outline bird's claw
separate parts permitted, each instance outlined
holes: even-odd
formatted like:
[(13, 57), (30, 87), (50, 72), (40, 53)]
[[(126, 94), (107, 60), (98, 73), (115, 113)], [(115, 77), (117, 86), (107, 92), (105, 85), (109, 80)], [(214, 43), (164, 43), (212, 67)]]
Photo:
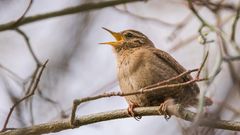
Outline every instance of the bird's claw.
[(161, 103), (163, 104), (160, 104), (159, 108), (158, 112), (159, 110), (159, 114), (164, 115), (164, 117), (167, 121), (168, 120), (172, 117), (171, 116), (167, 111), (167, 104), (165, 103)]
[(158, 113), (165, 116), (163, 117), (167, 120), (169, 120), (171, 118), (171, 114), (168, 113), (167, 108), (168, 106), (174, 104), (174, 103), (173, 99), (169, 99), (160, 104), (158, 112), (160, 112)]
[(138, 105), (134, 103), (131, 102), (129, 105), (128, 109), (127, 107), (128, 114), (129, 116), (134, 117), (135, 120), (139, 121), (142, 117), (143, 116), (136, 116), (136, 115), (133, 110), (135, 107), (138, 107)]

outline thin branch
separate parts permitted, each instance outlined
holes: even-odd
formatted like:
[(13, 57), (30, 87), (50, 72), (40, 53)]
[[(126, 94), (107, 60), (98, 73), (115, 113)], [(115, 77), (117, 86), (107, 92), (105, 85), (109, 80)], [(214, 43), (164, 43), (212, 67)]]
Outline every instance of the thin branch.
[(25, 32), (17, 28), (15, 29), (17, 33), (19, 33), (22, 37), (23, 35), (23, 37), (26, 42), (28, 48), (33, 58), (37, 65), (41, 65), (41, 62), (39, 61), (32, 48), (28, 37), (25, 33)]
[[(25, 93), (27, 96), (29, 93), (31, 93), (32, 87), (34, 85), (34, 82), (35, 81), (34, 78), (36, 78), (36, 76), (37, 76), (38, 72), (41, 67), (41, 65), (38, 65), (37, 68), (34, 71), (29, 81), (30, 81), (30, 83)], [(30, 81), (31, 80), (31, 81)]]
[(204, 67), (208, 57), (209, 53), (208, 51), (207, 51), (202, 63), (197, 73), (196, 78), (199, 78), (200, 76), (200, 74), (203, 68)]
[(15, 103), (14, 104), (10, 109), (10, 110), (4, 123), (4, 125), (1, 131), (5, 131), (7, 127), (7, 125), (11, 116), (13, 112), (15, 107), (17, 106), (22, 102), (28, 98), (34, 95), (35, 91), (36, 90), (38, 85), (43, 72), (48, 61), (48, 59), (41, 67), (38, 72), (38, 73), (35, 77), (34, 79), (33, 77), (34, 83), (34, 84), (31, 88), (32, 90), (30, 91), (32, 92), (26, 95)]
[(199, 69), (191, 69), (193, 70), (189, 70), (182, 73), (175, 77), (170, 78), (170, 79), (162, 81), (158, 83), (145, 87), (144, 89), (147, 89), (162, 85), (169, 83), (172, 81), (176, 80), (189, 74), (193, 72), (199, 71)]
[(235, 4), (227, 3), (223, 3), (223, 0), (218, 1), (217, 3), (213, 3), (212, 1), (208, 0), (193, 0), (193, 1), (196, 5), (203, 6), (207, 7), (208, 8), (214, 12), (215, 13), (221, 9), (233, 11), (236, 11), (237, 10), (235, 6), (233, 5)]
[(55, 107), (62, 115), (60, 116), (66, 116), (66, 115), (63, 109), (59, 103), (48, 97), (43, 94), (41, 89), (39, 88), (37, 88), (37, 92), (39, 93), (39, 97), (43, 99), (45, 101), (53, 105), (53, 107)]
[[(234, 67), (233, 63), (229, 62), (227, 64), (229, 69), (232, 80), (234, 83), (238, 83), (240, 86), (240, 81), (239, 81), (240, 79), (238, 75), (237, 74), (235, 67)], [(222, 47), (221, 45), (223, 53), (227, 56), (230, 56), (230, 52), (227, 46), (226, 40), (223, 36), (223, 35), (217, 33), (219, 37), (219, 39), (221, 43)], [(220, 21), (220, 19), (216, 20), (219, 21)], [(220, 28), (222, 27), (217, 26)]]
[(16, 20), (15, 25), (17, 25), (25, 16), (31, 7), (33, 2), (33, 0), (30, 0), (30, 1), (27, 8), (26, 9), (19, 19)]
[(0, 31), (3, 31), (17, 28), (18, 27), (26, 24), (31, 23), (38, 21), (55, 17), (67, 15), (73, 14), (81, 12), (85, 12), (87, 11), (94, 10), (102, 8), (109, 7), (121, 4), (134, 2), (141, 1), (145, 1), (143, 0), (111, 0), (113, 1), (108, 1), (93, 3), (87, 3), (72, 7), (70, 7), (57, 11), (50, 12), (42, 14), (35, 15), (22, 18), (21, 21), (19, 21), (16, 25), (16, 21), (13, 21), (0, 25)]
[[(0, 135), (22, 135), (20, 134), (29, 135), (37, 135), (49, 133), (59, 132), (68, 129), (78, 128), (78, 127), (95, 123), (111, 120), (124, 118), (128, 118), (130, 117), (126, 109), (122, 109), (120, 110), (114, 110), (112, 111), (93, 114), (82, 116), (81, 117), (76, 119), (76, 126), (72, 126), (69, 121), (68, 119), (61, 121), (52, 122), (43, 124), (40, 124), (28, 127), (15, 129), (8, 131), (0, 133)], [(236, 122), (221, 120), (205, 118), (203, 118), (200, 123), (201, 126), (205, 126), (214, 128), (223, 129), (227, 130), (240, 131), (240, 122)], [(190, 111), (183, 109), (181, 106), (177, 105), (171, 105), (167, 107), (167, 111), (171, 114), (188, 121), (192, 121), (194, 118), (196, 114)], [(135, 108), (134, 111), (136, 115), (143, 116), (159, 116), (159, 107), (142, 107), (140, 108)]]
[(209, 26), (207, 22), (200, 16), (196, 10), (193, 5), (193, 1), (192, 3), (193, 0), (188, 0), (188, 5), (190, 9), (195, 15), (202, 24), (204, 26)]
[(236, 42), (235, 39), (236, 35), (235, 37), (236, 33), (235, 35), (236, 31), (237, 23), (240, 17), (240, 3), (239, 1), (238, 6), (236, 16), (233, 22), (232, 27), (231, 40), (232, 42)]
[(223, 57), (223, 60), (227, 62), (235, 61), (239, 61), (240, 60), (240, 56), (227, 56)]

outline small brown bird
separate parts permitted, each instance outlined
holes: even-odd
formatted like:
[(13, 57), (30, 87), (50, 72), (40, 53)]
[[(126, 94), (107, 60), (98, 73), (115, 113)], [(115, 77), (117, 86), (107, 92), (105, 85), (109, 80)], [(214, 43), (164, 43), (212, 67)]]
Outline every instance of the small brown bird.
[[(118, 78), (120, 87), (123, 92), (135, 92), (147, 86), (175, 77), (180, 74), (187, 70), (179, 64), (174, 58), (167, 53), (161, 50), (157, 49), (148, 37), (141, 33), (135, 30), (127, 30), (120, 32), (114, 32), (107, 29), (103, 28), (109, 32), (115, 37), (116, 41), (110, 42), (105, 42), (100, 44), (107, 44), (113, 46), (117, 58), (118, 72)], [(180, 104), (185, 107), (192, 106), (196, 106), (198, 102), (199, 88), (196, 83), (194, 83), (186, 87), (178, 88), (170, 88), (159, 91), (129, 96), (125, 97), (129, 105), (128, 111), (131, 116), (134, 116), (133, 108), (139, 106), (139, 107), (152, 106), (165, 106), (170, 103), (175, 103)], [(188, 81), (192, 79), (191, 75), (187, 75), (171, 82), (172, 83), (180, 83)], [(210, 99), (206, 97), (205, 105), (211, 105), (212, 103)], [(160, 108), (160, 112), (167, 115), (166, 106), (165, 109)]]

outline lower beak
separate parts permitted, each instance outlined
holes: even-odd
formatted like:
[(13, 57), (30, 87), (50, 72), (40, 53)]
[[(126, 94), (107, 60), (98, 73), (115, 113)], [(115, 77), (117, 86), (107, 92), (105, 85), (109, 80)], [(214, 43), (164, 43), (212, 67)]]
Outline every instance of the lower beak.
[(117, 41), (108, 42), (104, 42), (99, 44), (106, 44), (111, 45), (115, 47), (121, 44), (123, 40), (123, 38), (121, 34), (120, 33), (114, 32), (108, 29), (103, 27), (103, 29), (109, 32), (116, 40)]

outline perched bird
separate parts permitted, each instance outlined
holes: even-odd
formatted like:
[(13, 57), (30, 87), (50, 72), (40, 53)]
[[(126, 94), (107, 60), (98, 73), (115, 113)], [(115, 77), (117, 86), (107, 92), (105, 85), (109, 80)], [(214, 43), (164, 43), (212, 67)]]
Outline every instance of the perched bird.
[[(116, 40), (116, 41), (100, 43), (103, 44), (107, 44), (112, 46), (117, 58), (118, 76), (119, 84), (122, 91), (126, 93), (131, 92), (135, 92), (147, 86), (175, 77), (180, 74), (187, 70), (182, 66), (171, 56), (168, 53), (156, 48), (151, 40), (146, 36), (140, 32), (133, 30), (125, 30), (121, 32), (114, 32), (105, 28), (102, 28), (111, 33), (111, 34)], [(185, 107), (197, 105), (198, 101), (199, 89), (198, 84), (194, 83), (188, 86), (180, 88), (169, 88), (159, 91), (128, 96), (125, 97), (129, 105), (128, 111), (131, 116), (134, 116), (133, 107), (157, 106), (162, 105), (162, 107), (170, 103), (179, 104)], [(186, 75), (169, 83), (180, 83), (188, 81), (192, 79), (191, 75)], [(210, 99), (206, 97), (205, 105), (211, 105), (212, 103)], [(162, 113), (167, 114), (165, 106), (165, 110), (160, 110)]]

